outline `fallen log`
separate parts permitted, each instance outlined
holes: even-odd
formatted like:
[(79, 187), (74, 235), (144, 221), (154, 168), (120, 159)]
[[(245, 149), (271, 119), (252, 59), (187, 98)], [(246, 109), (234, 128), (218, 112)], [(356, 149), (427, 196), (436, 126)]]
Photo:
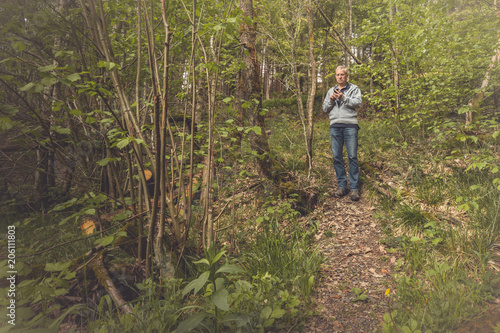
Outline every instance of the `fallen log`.
[(125, 313), (129, 314), (133, 314), (133, 310), (131, 306), (126, 302), (119, 291), (116, 287), (104, 265), (104, 258), (105, 250), (104, 250), (92, 261), (91, 266), (100, 285), (105, 288), (105, 289), (115, 302), (118, 308)]

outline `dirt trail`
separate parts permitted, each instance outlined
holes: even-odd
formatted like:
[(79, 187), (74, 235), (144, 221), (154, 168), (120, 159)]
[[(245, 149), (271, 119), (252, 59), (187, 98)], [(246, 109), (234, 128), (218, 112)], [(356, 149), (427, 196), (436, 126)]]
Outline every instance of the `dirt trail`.
[[(316, 314), (307, 325), (305, 332), (379, 332), (383, 321), (382, 317), (387, 311), (386, 289), (394, 287), (391, 277), (397, 259), (395, 254), (386, 252), (386, 248), (379, 241), (383, 237), (380, 225), (373, 217), (375, 210), (372, 203), (362, 193), (360, 202), (352, 202), (349, 197), (337, 198), (332, 195), (324, 204), (322, 208), (322, 221), (320, 226), (317, 240), (319, 247), (325, 256), (325, 260), (320, 273), (320, 279), (314, 295), (316, 304)], [(329, 193), (335, 193), (333, 187)]]

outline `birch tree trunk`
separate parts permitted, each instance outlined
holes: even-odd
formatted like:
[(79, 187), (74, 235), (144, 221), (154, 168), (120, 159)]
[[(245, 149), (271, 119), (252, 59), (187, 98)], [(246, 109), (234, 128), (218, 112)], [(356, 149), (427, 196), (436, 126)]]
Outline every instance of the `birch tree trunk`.
[(473, 121), (473, 112), (479, 115), (482, 101), (484, 99), (484, 95), (489, 85), (491, 77), (491, 73), (495, 66), (495, 64), (499, 62), (500, 58), (500, 50), (496, 50), (495, 54), (492, 58), (484, 77), (479, 91), (473, 98), (469, 100), (468, 105), (471, 110), (466, 112), (466, 125), (470, 125)]
[(335, 28), (333, 24), (329, 18), (324, 12), (321, 8), (318, 7), (318, 10), (328, 25), (330, 26), (331, 30), (333, 30), (334, 34), (331, 34), (334, 40), (339, 43), (344, 50), (350, 55), (357, 64), (362, 64), (362, 63), (351, 50), (344, 40), (341, 35)]
[(312, 9), (312, 0), (308, 0), (307, 7), (307, 14), (309, 38), (309, 65), (308, 70), (309, 84), (310, 82), (307, 104), (307, 131), (306, 138), (307, 160), (306, 166), (309, 178), (312, 169), (313, 153), (313, 132), (314, 126), (313, 122), (314, 110), (314, 104), (317, 87), (317, 71), (314, 53), (314, 25)]

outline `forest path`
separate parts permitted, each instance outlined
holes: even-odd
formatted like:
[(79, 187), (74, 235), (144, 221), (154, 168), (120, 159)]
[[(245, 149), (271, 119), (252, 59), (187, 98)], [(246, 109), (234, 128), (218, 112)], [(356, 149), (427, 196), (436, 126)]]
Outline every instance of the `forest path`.
[(381, 227), (373, 216), (375, 209), (372, 202), (364, 196), (363, 191), (359, 202), (351, 202), (349, 195), (342, 198), (337, 198), (333, 195), (335, 188), (330, 188), (331, 196), (317, 212), (321, 221), (317, 238), (317, 243), (320, 250), (325, 256), (325, 261), (321, 268), (318, 284), (312, 296), (316, 304), (316, 315), (307, 323), (304, 332), (347, 332), (351, 333), (364, 332), (380, 332), (382, 326), (384, 313), (388, 312), (387, 299), (385, 293), (388, 288), (393, 289), (393, 282), (391, 277), (397, 260), (397, 255), (387, 252), (387, 248), (379, 242), (383, 236)]

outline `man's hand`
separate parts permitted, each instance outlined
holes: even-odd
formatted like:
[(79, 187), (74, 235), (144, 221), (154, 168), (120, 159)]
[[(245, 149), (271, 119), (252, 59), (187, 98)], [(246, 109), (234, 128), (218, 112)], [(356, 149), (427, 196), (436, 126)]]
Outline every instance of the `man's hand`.
[(334, 100), (339, 99), (340, 100), (343, 95), (343, 93), (339, 90), (338, 89), (334, 90), (334, 91), (330, 97), (331, 100)]

